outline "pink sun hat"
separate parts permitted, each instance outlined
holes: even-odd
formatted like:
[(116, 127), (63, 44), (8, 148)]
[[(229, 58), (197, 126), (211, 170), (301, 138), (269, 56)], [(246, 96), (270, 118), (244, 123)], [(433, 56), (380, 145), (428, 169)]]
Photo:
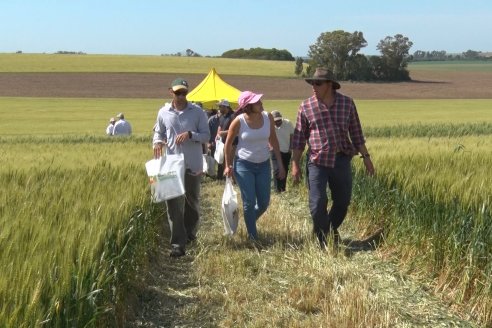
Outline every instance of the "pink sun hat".
[(263, 94), (257, 94), (250, 91), (242, 91), (238, 99), (238, 105), (239, 105), (238, 109), (242, 109), (243, 108), (249, 104), (253, 104), (257, 102), (262, 98)]

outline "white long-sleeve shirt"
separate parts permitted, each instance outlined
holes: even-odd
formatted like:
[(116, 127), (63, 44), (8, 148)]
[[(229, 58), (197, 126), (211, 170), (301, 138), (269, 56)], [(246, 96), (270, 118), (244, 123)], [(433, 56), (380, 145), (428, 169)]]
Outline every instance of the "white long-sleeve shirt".
[[(184, 155), (186, 169), (190, 169), (194, 173), (198, 173), (202, 172), (203, 168), (202, 144), (209, 142), (210, 134), (207, 116), (201, 108), (189, 102), (187, 107), (180, 111), (173, 108), (171, 103), (167, 103), (159, 110), (154, 132), (153, 143), (167, 142), (166, 152), (169, 154), (183, 153)], [(192, 137), (180, 145), (176, 145), (175, 142), (177, 135), (191, 130)]]
[(132, 130), (131, 126), (129, 122), (123, 119), (120, 119), (115, 123), (113, 131), (113, 135), (130, 135), (132, 134)]

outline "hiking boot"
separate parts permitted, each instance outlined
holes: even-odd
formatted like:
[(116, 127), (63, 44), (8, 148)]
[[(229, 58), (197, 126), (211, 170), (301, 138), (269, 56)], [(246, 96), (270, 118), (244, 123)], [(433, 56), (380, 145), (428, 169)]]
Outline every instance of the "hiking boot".
[(184, 248), (177, 246), (172, 246), (171, 252), (170, 252), (169, 256), (175, 258), (180, 257), (185, 255), (185, 251)]

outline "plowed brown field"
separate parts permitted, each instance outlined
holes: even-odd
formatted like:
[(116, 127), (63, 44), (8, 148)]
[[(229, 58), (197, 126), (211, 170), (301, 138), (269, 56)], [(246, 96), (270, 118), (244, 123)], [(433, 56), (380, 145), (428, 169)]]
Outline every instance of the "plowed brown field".
[[(130, 98), (168, 98), (167, 88), (177, 74), (128, 73), (0, 73), (0, 96), (27, 97), (77, 97)], [(413, 82), (389, 83), (360, 83), (342, 82), (341, 92), (357, 99), (474, 99), (492, 99), (492, 74), (488, 72), (458, 72), (416, 71), (411, 74)], [(264, 93), (266, 99), (302, 99), (310, 96), (311, 92), (310, 86), (300, 79), (273, 78), (265, 77), (221, 75), (225, 81), (241, 90), (251, 90)], [(193, 89), (206, 75), (189, 74), (183, 74), (179, 76), (187, 79)]]

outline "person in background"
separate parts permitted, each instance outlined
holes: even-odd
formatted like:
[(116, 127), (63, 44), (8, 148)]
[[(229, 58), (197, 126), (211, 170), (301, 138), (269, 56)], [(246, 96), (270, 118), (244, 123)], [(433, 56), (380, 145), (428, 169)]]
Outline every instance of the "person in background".
[[(299, 162), (307, 142), (308, 146), (307, 176), (309, 192), (309, 207), (313, 222), (313, 230), (322, 248), (326, 248), (327, 236), (332, 235), (335, 246), (339, 244), (340, 238), (338, 230), (346, 216), (351, 197), (352, 185), (351, 158), (356, 154), (360, 154), (368, 174), (373, 175), (375, 170), (366, 146), (356, 107), (353, 99), (338, 92), (340, 85), (334, 78), (333, 74), (327, 68), (317, 68), (312, 78), (305, 79), (312, 87), (313, 95), (302, 102), (298, 110), (292, 145), (293, 149), (292, 172), (294, 183), (299, 183), (301, 176), (301, 170)], [(332, 205), (328, 213), (327, 184), (331, 193)]]
[(109, 121), (109, 124), (106, 129), (106, 134), (110, 136), (114, 135), (113, 134), (114, 127), (115, 123), (115, 118), (113, 117), (111, 117)]
[[(232, 121), (234, 112), (231, 107), (229, 101), (226, 99), (222, 99), (218, 104), (220, 116), (219, 117), (219, 124), (217, 132), (217, 140), (219, 137), (224, 144), (225, 144), (229, 128)], [(218, 164), (217, 175), (218, 180), (224, 178), (223, 172), (224, 172), (225, 163), (221, 164)], [(233, 142), (233, 146), (236, 146), (237, 140)]]
[(291, 122), (287, 119), (282, 118), (281, 114), (277, 109), (271, 112), (275, 125), (275, 130), (279, 145), (282, 162), (286, 172), (286, 176), (282, 179), (278, 179), (278, 165), (275, 156), (272, 156), (272, 162), (274, 171), (275, 179), (275, 187), (277, 192), (286, 192), (286, 186), (287, 174), (289, 169), (291, 157), (291, 145), (292, 137), (294, 132), (294, 128)]
[(178, 78), (172, 82), (169, 92), (173, 98), (172, 103), (166, 103), (158, 112), (153, 140), (154, 159), (162, 156), (164, 144), (166, 147), (166, 154), (184, 153), (185, 166), (185, 195), (166, 201), (168, 220), (171, 232), (171, 257), (179, 257), (185, 255), (185, 247), (187, 243), (195, 240), (200, 216), (200, 188), (203, 165), (202, 150), (202, 144), (208, 142), (210, 134), (206, 115), (201, 108), (187, 101), (188, 84), (185, 80)]
[[(256, 222), (266, 210), (270, 201), (271, 170), (270, 165), (270, 145), (279, 163), (278, 178), (285, 178), (285, 171), (282, 164), (278, 141), (274, 130), (273, 117), (264, 111), (261, 99), (263, 95), (254, 93), (250, 91), (245, 91), (240, 94), (238, 101), (239, 106), (235, 117), (228, 130), (225, 147), (225, 164), (224, 175), (231, 178), (233, 174), (240, 189), (243, 205), (244, 218), (249, 239), (257, 241), (258, 237)], [(236, 158), (233, 153), (233, 141), (238, 136)]]
[(132, 134), (132, 128), (129, 122), (125, 120), (125, 117), (123, 113), (120, 113), (117, 115), (118, 121), (115, 123), (113, 131), (113, 135), (126, 135), (128, 136)]
[(217, 131), (219, 126), (219, 120), (220, 114), (217, 110), (213, 109), (210, 113), (206, 113), (209, 115), (208, 120), (208, 124), (210, 132), (210, 138), (208, 142), (207, 153), (209, 155), (213, 157), (215, 152)]
[[(202, 109), (207, 116), (209, 115), (209, 112), (203, 107), (203, 103), (201, 102), (191, 102), (195, 105)], [(202, 143), (202, 150), (203, 154), (207, 154), (208, 150), (208, 143), (204, 143), (203, 145)]]

